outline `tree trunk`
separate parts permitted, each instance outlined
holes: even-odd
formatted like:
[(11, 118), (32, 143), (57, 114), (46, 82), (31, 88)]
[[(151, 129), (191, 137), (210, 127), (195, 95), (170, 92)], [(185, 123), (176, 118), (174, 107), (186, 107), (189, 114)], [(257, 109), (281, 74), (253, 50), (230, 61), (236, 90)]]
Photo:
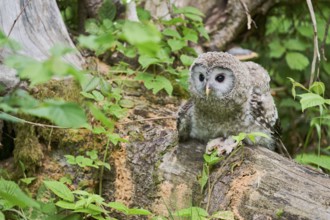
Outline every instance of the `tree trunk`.
[[(46, 1), (40, 0), (23, 0), (19, 1), (5, 0), (1, 0), (0, 5), (0, 30), (11, 39), (19, 43), (21, 47), (20, 54), (32, 57), (38, 60), (43, 60), (49, 58), (49, 50), (56, 45), (60, 44), (75, 48), (65, 26), (55, 0), (50, 0)], [(0, 48), (0, 83), (4, 84), (9, 89), (17, 84), (18, 80), (15, 76), (15, 72), (12, 70), (1, 65), (5, 57), (13, 53), (9, 48)], [(81, 70), (83, 61), (79, 53), (66, 55), (64, 59)]]
[[(235, 154), (224, 165), (220, 164), (213, 169), (210, 176), (211, 190), (210, 197), (208, 187), (202, 193), (197, 177), (201, 174), (203, 166), (203, 156), (206, 146), (196, 141), (192, 141), (178, 144), (177, 133), (175, 129), (175, 120), (144, 121), (140, 123), (124, 124), (121, 128), (123, 135), (129, 136), (129, 143), (117, 154), (113, 155), (113, 160), (118, 161), (117, 155), (121, 156), (121, 163), (113, 163), (117, 173), (115, 198), (124, 201), (133, 206), (147, 207), (155, 213), (168, 216), (170, 212), (193, 205), (207, 208), (210, 214), (220, 210), (232, 210), (237, 219), (330, 219), (330, 180), (329, 176), (299, 164), (265, 148), (259, 147), (246, 147)], [(140, 107), (136, 105), (134, 113), (130, 116), (132, 120), (142, 120), (151, 116), (158, 118), (174, 115), (179, 103), (173, 99), (168, 99), (165, 105), (159, 104), (164, 97), (158, 97)]]

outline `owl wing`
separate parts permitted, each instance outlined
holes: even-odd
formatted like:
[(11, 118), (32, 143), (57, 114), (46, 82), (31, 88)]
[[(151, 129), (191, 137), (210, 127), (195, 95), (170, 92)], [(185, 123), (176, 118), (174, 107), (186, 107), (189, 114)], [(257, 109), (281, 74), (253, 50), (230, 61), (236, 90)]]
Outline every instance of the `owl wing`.
[(259, 65), (253, 62), (245, 62), (246, 66), (248, 67), (250, 79), (253, 86), (252, 93), (250, 100), (251, 114), (256, 123), (257, 123), (266, 130), (269, 131), (272, 136), (271, 138), (275, 140), (275, 148), (279, 140), (280, 142), (280, 135), (281, 131), (280, 128), (280, 124), (276, 107), (272, 95), (271, 97), (270, 89), (269, 85), (270, 79), (269, 75), (265, 69)]
[(180, 108), (178, 112), (177, 119), (177, 128), (179, 137), (179, 141), (183, 141), (188, 140), (191, 129), (191, 122), (192, 114), (193, 102), (190, 98), (188, 101), (183, 104)]

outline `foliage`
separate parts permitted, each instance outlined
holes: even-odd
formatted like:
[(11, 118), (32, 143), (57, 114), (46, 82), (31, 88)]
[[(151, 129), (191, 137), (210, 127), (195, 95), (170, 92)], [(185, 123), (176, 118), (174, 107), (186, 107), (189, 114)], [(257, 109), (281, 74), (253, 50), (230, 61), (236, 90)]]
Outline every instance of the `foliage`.
[[(243, 43), (248, 47), (258, 52), (260, 56), (257, 61), (268, 70), (271, 75), (273, 86), (277, 88), (275, 99), (276, 99), (283, 130), (282, 135), (285, 143), (290, 152), (295, 154), (301, 151), (307, 151), (321, 153), (329, 156), (329, 151), (319, 144), (324, 142), (324, 146), (328, 146), (329, 134), (327, 130), (329, 126), (328, 113), (328, 98), (330, 93), (326, 90), (324, 85), (329, 84), (329, 79), (330, 72), (329, 63), (322, 59), (323, 55), (320, 56), (321, 60), (316, 63), (316, 71), (318, 76), (316, 82), (309, 82), (310, 80), (312, 59), (314, 51), (313, 36), (314, 36), (311, 18), (307, 5), (303, 4), (293, 6), (289, 2), (273, 8), (266, 21), (264, 34), (259, 32), (258, 38), (253, 37)], [(320, 1), (318, 2), (313, 2), (315, 13), (318, 33), (317, 38), (319, 42), (320, 50), (325, 49), (324, 57), (329, 57), (330, 53), (327, 49), (330, 45), (330, 35), (325, 35), (326, 26), (330, 9), (329, 5), (324, 2)], [(303, 89), (303, 93), (299, 93), (298, 97), (300, 104), (295, 101), (296, 93), (295, 88)], [(291, 83), (294, 86), (290, 92)], [(290, 80), (286, 80), (289, 76)], [(306, 143), (302, 143), (304, 139)]]
[(110, 164), (108, 163), (102, 162), (104, 161), (99, 160), (98, 155), (96, 150), (91, 150), (93, 151), (87, 151), (86, 154), (89, 157), (80, 156), (76, 156), (76, 157), (72, 155), (65, 155), (66, 158), (68, 163), (72, 165), (77, 165), (83, 168), (86, 167), (92, 167), (97, 169), (102, 166), (103, 166), (109, 170), (110, 170)]

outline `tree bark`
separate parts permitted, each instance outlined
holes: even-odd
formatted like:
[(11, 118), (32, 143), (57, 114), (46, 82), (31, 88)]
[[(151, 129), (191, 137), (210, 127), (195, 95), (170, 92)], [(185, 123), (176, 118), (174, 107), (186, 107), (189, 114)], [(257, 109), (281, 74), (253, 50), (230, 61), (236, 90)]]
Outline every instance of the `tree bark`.
[[(168, 216), (176, 210), (193, 206), (197, 206), (207, 208), (210, 214), (222, 210), (231, 210), (237, 219), (330, 219), (330, 179), (328, 175), (297, 163), (263, 147), (246, 147), (239, 151), (226, 162), (218, 165), (212, 170), (210, 177), (211, 194), (207, 187), (202, 193), (198, 180), (203, 168), (203, 156), (205, 149), (204, 145), (194, 140), (184, 143), (178, 143), (174, 120), (167, 119), (156, 121), (145, 121), (141, 123), (126, 124), (121, 129), (124, 135), (129, 135), (129, 143), (125, 145), (121, 151), (121, 157), (126, 159), (122, 162), (118, 172), (123, 172), (122, 174), (116, 173), (117, 177), (127, 175), (127, 178), (117, 178), (116, 191), (119, 197), (115, 198), (125, 200), (123, 195), (131, 195), (126, 200), (127, 204), (151, 209), (153, 213)], [(156, 105), (154, 101), (147, 104), (140, 111), (138, 106), (131, 116), (131, 120), (140, 120), (151, 115), (161, 117), (173, 115), (178, 106), (178, 101), (171, 101), (175, 104)], [(160, 96), (155, 102), (160, 103), (162, 98)], [(132, 186), (127, 190), (128, 185)]]
[[(55, 0), (44, 1), (42, 0), (23, 0), (19, 1), (3, 0), (0, 3), (0, 30), (7, 36), (20, 44), (21, 48), (18, 53), (27, 56), (32, 57), (38, 60), (43, 60), (49, 58), (49, 50), (56, 45), (60, 44), (75, 48), (75, 47), (68, 33)], [(7, 68), (2, 65), (4, 58), (13, 53), (13, 51), (8, 48), (0, 48), (0, 83), (4, 84), (8, 90), (17, 84), (18, 80), (15, 76), (15, 74), (12, 69)], [(65, 56), (64, 59), (69, 63), (80, 69), (82, 68), (83, 60), (79, 53), (76, 53)]]

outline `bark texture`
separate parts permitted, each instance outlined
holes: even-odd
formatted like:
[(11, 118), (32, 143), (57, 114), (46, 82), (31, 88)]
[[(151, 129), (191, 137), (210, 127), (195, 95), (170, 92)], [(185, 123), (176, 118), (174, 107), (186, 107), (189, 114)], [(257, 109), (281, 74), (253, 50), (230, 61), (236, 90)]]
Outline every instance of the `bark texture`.
[[(49, 50), (56, 45), (60, 44), (75, 48), (65, 26), (55, 0), (44, 1), (42, 0), (23, 0), (19, 1), (3, 0), (0, 3), (0, 30), (7, 36), (20, 44), (21, 48), (22, 49), (17, 52), (23, 55), (34, 58), (38, 60), (43, 60), (49, 58)], [(18, 80), (14, 77), (15, 75), (14, 70), (7, 68), (2, 65), (3, 59), (14, 52), (8, 48), (0, 48), (0, 83), (4, 84), (8, 90), (17, 84)], [(82, 58), (79, 53), (66, 55), (63, 59), (80, 69), (83, 62)]]

